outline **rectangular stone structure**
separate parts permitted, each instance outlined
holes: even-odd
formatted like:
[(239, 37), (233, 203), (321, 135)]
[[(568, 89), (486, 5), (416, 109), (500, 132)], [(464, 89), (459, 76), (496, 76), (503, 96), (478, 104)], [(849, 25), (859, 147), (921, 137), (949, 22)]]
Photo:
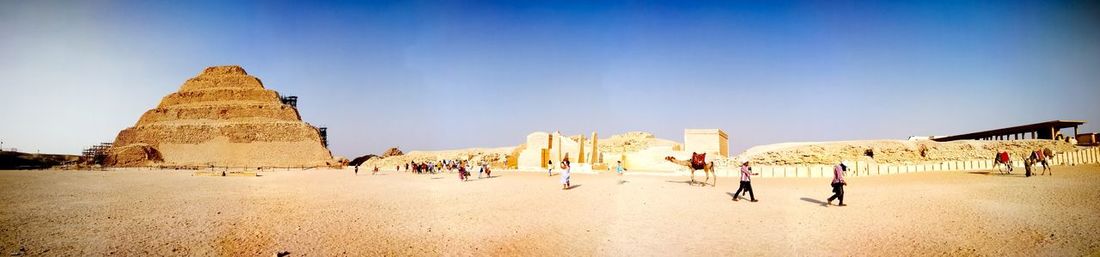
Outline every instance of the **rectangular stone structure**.
[(728, 135), (720, 129), (685, 129), (684, 134), (684, 149), (688, 152), (695, 152), (717, 154), (723, 156), (729, 156), (728, 145)]

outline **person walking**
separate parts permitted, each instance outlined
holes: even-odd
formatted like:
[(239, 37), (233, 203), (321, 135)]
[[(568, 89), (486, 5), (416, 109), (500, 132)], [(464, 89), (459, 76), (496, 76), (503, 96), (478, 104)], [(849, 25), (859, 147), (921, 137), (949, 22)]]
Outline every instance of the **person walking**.
[(844, 186), (846, 186), (846, 182), (843, 177), (843, 174), (847, 169), (846, 165), (842, 162), (834, 167), (834, 177), (831, 183), (833, 193), (835, 194), (827, 199), (828, 200), (827, 204), (832, 204), (832, 200), (839, 200), (839, 206), (847, 206), (844, 203)]
[(1032, 176), (1032, 167), (1035, 163), (1035, 160), (1038, 158), (1035, 156), (1035, 152), (1032, 152), (1030, 156), (1026, 159), (1024, 160), (1025, 176), (1025, 177), (1029, 177)]
[(617, 161), (616, 170), (618, 177), (619, 175), (619, 181), (621, 185), (623, 182), (622, 176), (623, 176), (625, 170), (626, 170), (623, 166), (621, 160), (619, 161)]
[(466, 168), (464, 164), (459, 164), (458, 166), (458, 170), (459, 176), (461, 181), (468, 181), (468, 178), (469, 176), (467, 172)]
[(552, 176), (553, 165), (552, 160), (549, 160), (548, 163), (548, 176)]
[(759, 201), (755, 198), (751, 183), (750, 176), (755, 175), (760, 175), (757, 173), (751, 173), (751, 167), (747, 161), (742, 164), (740, 171), (741, 171), (741, 176), (740, 185), (738, 189), (734, 194), (733, 201), (738, 201), (742, 194), (742, 190), (748, 193), (750, 197), (750, 202), (755, 202)]
[(571, 170), (570, 161), (566, 158), (560, 162), (561, 164), (562, 171), (560, 177), (561, 175), (562, 190), (566, 190), (570, 188), (571, 187), (570, 182)]

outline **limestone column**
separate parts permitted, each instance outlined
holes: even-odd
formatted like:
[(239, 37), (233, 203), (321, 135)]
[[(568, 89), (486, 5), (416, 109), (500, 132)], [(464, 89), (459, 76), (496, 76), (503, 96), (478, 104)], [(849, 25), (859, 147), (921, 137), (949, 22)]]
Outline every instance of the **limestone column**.
[(599, 158), (598, 141), (597, 132), (592, 132), (591, 139), (591, 145), (590, 149), (591, 155), (589, 161), (590, 159), (590, 164), (594, 165), (603, 161), (599, 159)]
[(586, 140), (584, 136), (580, 134), (579, 138), (579, 142), (577, 142), (578, 146), (577, 160), (576, 161), (578, 164), (587, 162), (586, 158), (585, 145)]
[(555, 133), (555, 139), (557, 151), (557, 155), (555, 164), (561, 163), (563, 159), (562, 152), (562, 144), (560, 131), (556, 132)]

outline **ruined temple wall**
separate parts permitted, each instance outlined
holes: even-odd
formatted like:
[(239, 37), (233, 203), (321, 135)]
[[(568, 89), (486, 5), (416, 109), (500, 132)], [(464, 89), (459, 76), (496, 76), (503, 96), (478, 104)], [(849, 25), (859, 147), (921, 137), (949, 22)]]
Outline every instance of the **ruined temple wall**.
[(554, 160), (555, 165), (566, 157), (569, 157), (571, 163), (580, 163), (580, 158), (583, 154), (583, 150), (578, 142), (570, 138), (561, 136), (559, 134), (555, 134), (552, 141), (552, 145), (549, 152), (549, 156), (550, 160)]
[(725, 156), (729, 156), (728, 143), (728, 135), (723, 131), (719, 129), (686, 129), (684, 133), (684, 149), (688, 152), (695, 152), (713, 154)]

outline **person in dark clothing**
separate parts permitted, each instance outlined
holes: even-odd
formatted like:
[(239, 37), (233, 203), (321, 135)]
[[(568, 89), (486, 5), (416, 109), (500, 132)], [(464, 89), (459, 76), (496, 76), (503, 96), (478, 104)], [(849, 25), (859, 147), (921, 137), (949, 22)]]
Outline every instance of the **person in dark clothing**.
[(1025, 173), (1025, 177), (1030, 177), (1032, 174), (1032, 167), (1035, 163), (1036, 158), (1035, 153), (1036, 152), (1032, 152), (1030, 157), (1024, 160)]
[(832, 204), (832, 200), (839, 200), (839, 206), (847, 206), (844, 203), (844, 186), (846, 186), (846, 183), (843, 177), (843, 172), (847, 170), (847, 167), (842, 162), (834, 167), (834, 178), (831, 184), (834, 195), (828, 198), (828, 204)]
[(469, 173), (468, 175), (465, 163), (463, 163), (458, 166), (458, 171), (460, 180), (466, 182), (464, 181), (468, 181)]

